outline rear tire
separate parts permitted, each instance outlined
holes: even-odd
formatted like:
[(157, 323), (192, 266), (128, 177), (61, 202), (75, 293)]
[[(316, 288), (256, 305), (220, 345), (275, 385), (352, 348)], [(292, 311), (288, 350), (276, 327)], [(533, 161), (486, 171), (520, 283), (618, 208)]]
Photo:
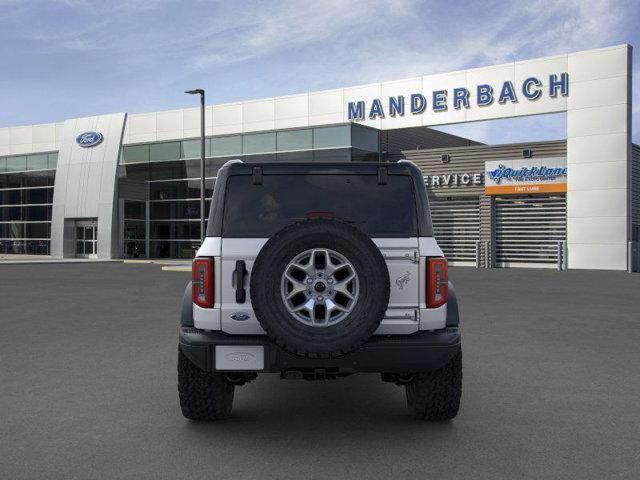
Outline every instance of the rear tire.
[(217, 420), (227, 418), (231, 413), (234, 394), (234, 386), (220, 373), (205, 372), (192, 363), (179, 348), (178, 357), (178, 387), (181, 410), (184, 417), (193, 420)]
[(415, 418), (430, 421), (438, 421), (449, 420), (456, 417), (459, 409), (462, 386), (462, 353), (460, 350), (448, 363), (439, 369), (432, 372), (424, 372), (415, 374), (414, 380), (406, 386), (406, 392), (407, 404), (409, 411)]

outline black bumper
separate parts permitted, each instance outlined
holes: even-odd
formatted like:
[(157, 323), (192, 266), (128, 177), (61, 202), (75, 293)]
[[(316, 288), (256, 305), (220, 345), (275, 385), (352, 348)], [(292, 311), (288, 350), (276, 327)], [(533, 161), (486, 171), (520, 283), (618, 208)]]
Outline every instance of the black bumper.
[(375, 336), (354, 352), (338, 358), (326, 359), (303, 358), (286, 352), (272, 342), (265, 336), (230, 335), (220, 332), (213, 332), (182, 326), (179, 331), (179, 345), (182, 352), (201, 369), (207, 371), (215, 371), (215, 345), (245, 346), (264, 346), (264, 369), (257, 372), (276, 373), (292, 371), (307, 372), (317, 370), (340, 373), (366, 372), (383, 373), (404, 373), (428, 371), (434, 370), (446, 364), (461, 348), (461, 335), (458, 327), (451, 327), (436, 331), (423, 332), (402, 336)]

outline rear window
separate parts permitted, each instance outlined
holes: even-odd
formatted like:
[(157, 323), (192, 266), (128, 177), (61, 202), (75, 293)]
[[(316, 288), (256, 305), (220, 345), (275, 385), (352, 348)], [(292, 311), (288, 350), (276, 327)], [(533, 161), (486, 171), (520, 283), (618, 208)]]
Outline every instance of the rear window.
[(400, 237), (417, 236), (416, 208), (412, 177), (404, 175), (389, 175), (387, 184), (379, 186), (377, 175), (264, 175), (260, 185), (253, 185), (251, 176), (230, 176), (227, 183), (222, 230), (225, 237), (249, 237), (260, 238), (269, 237), (286, 226), (298, 221), (319, 216), (330, 216), (353, 225), (372, 237)]

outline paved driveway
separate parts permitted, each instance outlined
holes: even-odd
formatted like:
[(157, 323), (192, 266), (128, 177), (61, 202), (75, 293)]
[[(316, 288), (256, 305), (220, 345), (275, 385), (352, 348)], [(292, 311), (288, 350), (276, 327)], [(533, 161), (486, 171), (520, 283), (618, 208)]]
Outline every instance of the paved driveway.
[(76, 479), (315, 478), (474, 478), (508, 479), (575, 478), (583, 479), (638, 478), (640, 474), (640, 274), (608, 272), (452, 269), (451, 275), (458, 288), (464, 327), (464, 372), (462, 410), (456, 420), (441, 425), (413, 421), (406, 413), (402, 389), (380, 381), (378, 375), (360, 375), (327, 382), (282, 381), (267, 374), (237, 391), (233, 419), (209, 424), (190, 423), (181, 417), (177, 401), (175, 368), (177, 311), (188, 273), (161, 272), (159, 265), (106, 264), (0, 265), (0, 479)]

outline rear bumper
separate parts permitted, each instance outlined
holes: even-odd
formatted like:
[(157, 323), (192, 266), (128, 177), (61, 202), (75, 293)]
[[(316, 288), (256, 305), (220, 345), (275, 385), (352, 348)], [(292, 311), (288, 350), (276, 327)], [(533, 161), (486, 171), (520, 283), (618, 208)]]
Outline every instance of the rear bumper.
[[(461, 348), (461, 335), (457, 326), (435, 331), (419, 332), (411, 335), (395, 336), (375, 336), (354, 352), (338, 358), (326, 359), (303, 358), (286, 352), (269, 340), (267, 336), (230, 335), (220, 332), (207, 331), (184, 326), (179, 329), (179, 348), (199, 368), (206, 371), (222, 371), (278, 373), (292, 371), (308, 372), (319, 370), (336, 373), (370, 372), (381, 373), (404, 373), (430, 371), (439, 368), (448, 362)], [(216, 346), (224, 347), (218, 351), (230, 351), (228, 347), (239, 347), (232, 350), (234, 365), (232, 369), (228, 368), (228, 362), (221, 368), (216, 368)], [(243, 363), (246, 359), (250, 365), (256, 365), (256, 352), (264, 353), (264, 360), (257, 362), (264, 368), (244, 368)]]

